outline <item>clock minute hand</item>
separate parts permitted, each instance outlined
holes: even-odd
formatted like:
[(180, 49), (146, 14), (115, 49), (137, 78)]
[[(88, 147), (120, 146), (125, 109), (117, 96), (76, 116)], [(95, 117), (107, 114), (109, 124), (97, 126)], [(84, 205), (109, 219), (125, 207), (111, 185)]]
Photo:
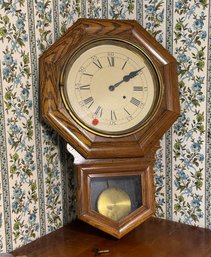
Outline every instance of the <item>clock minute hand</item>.
[(129, 80), (133, 78), (137, 75), (138, 75), (138, 74), (144, 67), (141, 68), (135, 71), (130, 72), (129, 74), (124, 76), (122, 80), (118, 82), (113, 85), (110, 85), (109, 88), (110, 91), (114, 91), (115, 89), (116, 88), (121, 84), (124, 82), (128, 82)]
[(145, 68), (143, 67), (135, 71), (130, 72), (129, 74), (124, 76), (123, 79), (124, 82), (128, 82), (129, 80), (133, 78), (137, 75), (138, 75), (139, 72), (143, 69)]

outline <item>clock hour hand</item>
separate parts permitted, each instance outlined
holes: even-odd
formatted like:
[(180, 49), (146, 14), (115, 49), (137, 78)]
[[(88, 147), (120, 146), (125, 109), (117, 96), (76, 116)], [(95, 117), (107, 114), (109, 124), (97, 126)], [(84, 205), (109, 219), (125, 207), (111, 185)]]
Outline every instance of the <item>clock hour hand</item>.
[(109, 88), (110, 91), (114, 91), (115, 89), (116, 88), (121, 84), (124, 82), (128, 82), (129, 80), (133, 78), (137, 75), (138, 75), (138, 74), (144, 67), (141, 68), (135, 71), (130, 72), (129, 74), (124, 76), (122, 80), (118, 82), (113, 85), (110, 85)]

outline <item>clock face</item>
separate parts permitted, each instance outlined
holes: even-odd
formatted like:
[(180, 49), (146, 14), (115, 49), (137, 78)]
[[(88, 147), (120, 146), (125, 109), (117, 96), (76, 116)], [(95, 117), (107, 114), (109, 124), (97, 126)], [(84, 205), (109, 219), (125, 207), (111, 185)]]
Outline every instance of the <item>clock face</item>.
[(162, 92), (162, 84), (158, 70), (144, 51), (133, 45), (128, 42), (112, 39), (106, 40), (102, 40), (93, 41), (81, 47), (70, 57), (64, 69), (61, 81), (61, 89), (64, 103), (70, 114), (77, 123), (84, 128), (93, 133), (104, 136), (113, 136), (115, 137), (128, 135), (136, 131), (146, 125), (149, 120), (151, 120), (160, 104)]

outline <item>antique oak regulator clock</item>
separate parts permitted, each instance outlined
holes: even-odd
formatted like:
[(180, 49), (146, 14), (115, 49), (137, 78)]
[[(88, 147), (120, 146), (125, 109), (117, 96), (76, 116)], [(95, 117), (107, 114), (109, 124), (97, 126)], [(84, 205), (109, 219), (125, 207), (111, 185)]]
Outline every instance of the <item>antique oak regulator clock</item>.
[(116, 237), (120, 238), (134, 228), (153, 215), (155, 208), (153, 178), (153, 168), (155, 157), (155, 153), (159, 146), (159, 141), (163, 135), (170, 127), (179, 115), (179, 102), (177, 68), (177, 62), (166, 50), (135, 21), (80, 19), (40, 57), (40, 89), (41, 111), (44, 121), (57, 131), (66, 140), (69, 151), (73, 154), (77, 189), (77, 206), (78, 218)]

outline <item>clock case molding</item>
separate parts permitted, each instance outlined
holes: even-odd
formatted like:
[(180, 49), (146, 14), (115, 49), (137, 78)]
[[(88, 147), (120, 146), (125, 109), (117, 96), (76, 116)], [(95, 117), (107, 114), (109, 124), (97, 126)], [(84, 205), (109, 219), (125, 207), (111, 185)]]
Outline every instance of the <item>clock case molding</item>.
[[(143, 156), (150, 151), (177, 118), (179, 113), (179, 105), (177, 71), (177, 63), (174, 57), (165, 49), (148, 33), (135, 21), (104, 20), (80, 19), (40, 57), (40, 87), (41, 109), (43, 119), (53, 128), (85, 158), (107, 158), (130, 157), (139, 157)], [(60, 80), (64, 66), (69, 58), (78, 47), (93, 40), (107, 37), (105, 38), (111, 38), (125, 40), (140, 47), (150, 56), (154, 63), (160, 71), (163, 80), (164, 90), (160, 105), (154, 117), (146, 124), (144, 128), (129, 136), (117, 138), (110, 137), (106, 138), (101, 136), (96, 135), (82, 128), (70, 115), (63, 102), (60, 89)]]
[[(40, 71), (40, 101), (41, 113), (43, 120), (62, 136), (69, 146), (69, 151), (74, 157), (76, 183), (77, 187), (77, 207), (78, 217), (82, 220), (118, 238), (120, 238), (144, 221), (153, 215), (155, 208), (153, 177), (153, 169), (156, 151), (159, 147), (159, 142), (163, 135), (168, 130), (178, 117), (180, 112), (178, 85), (177, 63), (174, 57), (164, 48), (144, 29), (136, 22), (136, 21), (114, 20), (80, 19), (68, 29), (66, 33), (53, 44), (39, 59)], [(94, 40), (103, 38), (109, 39), (109, 38), (127, 41), (137, 46), (145, 51), (160, 72), (163, 83), (163, 93), (161, 97), (161, 102), (155, 114), (144, 127), (130, 135), (119, 137), (105, 137), (91, 133), (79, 125), (71, 116), (65, 107), (62, 97), (60, 87), (62, 72), (68, 60), (77, 48)], [(141, 174), (142, 179), (141, 184), (141, 188), (143, 199), (142, 206), (120, 221), (114, 221), (102, 215), (91, 208), (91, 178), (115, 176), (121, 176), (121, 175), (130, 177), (133, 174)]]
[[(151, 160), (147, 161), (143, 158), (134, 158), (133, 160), (122, 158), (124, 159), (108, 160), (100, 160), (96, 159), (87, 161), (76, 166), (77, 197), (78, 206), (77, 210), (80, 219), (89, 224), (100, 229), (109, 234), (117, 238), (120, 238), (136, 227), (154, 214), (155, 210), (154, 196), (153, 173), (153, 164)], [(121, 176), (130, 178), (132, 176), (140, 176), (141, 182), (141, 192), (140, 196), (142, 200), (141, 206), (133, 211), (127, 216), (119, 221), (114, 221), (100, 214), (94, 210), (91, 205), (92, 196), (91, 195), (92, 179), (104, 178), (121, 177)]]

